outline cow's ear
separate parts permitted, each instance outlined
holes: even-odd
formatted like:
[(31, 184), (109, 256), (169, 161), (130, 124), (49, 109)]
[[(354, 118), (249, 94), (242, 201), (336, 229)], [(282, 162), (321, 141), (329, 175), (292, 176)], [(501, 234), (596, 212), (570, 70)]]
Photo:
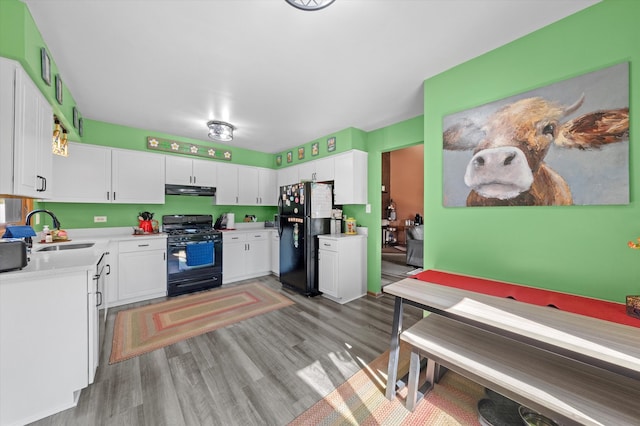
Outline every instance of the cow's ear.
[(465, 118), (454, 124), (443, 132), (443, 149), (448, 150), (459, 150), (459, 151), (475, 149), (478, 144), (484, 137), (484, 133), (480, 127), (477, 124), (470, 120)]
[(567, 148), (592, 149), (598, 149), (603, 145), (628, 140), (629, 134), (629, 112), (628, 108), (601, 111), (585, 114), (567, 122), (560, 128), (555, 143), (559, 146)]

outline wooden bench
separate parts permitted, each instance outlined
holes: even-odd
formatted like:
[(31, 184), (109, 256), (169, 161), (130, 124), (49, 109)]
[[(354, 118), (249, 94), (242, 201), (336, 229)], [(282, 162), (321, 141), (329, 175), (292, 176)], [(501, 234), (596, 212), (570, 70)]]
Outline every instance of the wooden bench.
[[(415, 374), (417, 358), (421, 355), (428, 358), (427, 373), (431, 385), (436, 381), (437, 365), (443, 365), (542, 413), (560, 415), (567, 423), (598, 424), (640, 424), (640, 412), (621, 395), (628, 394), (640, 401), (640, 331), (634, 327), (541, 305), (520, 302), (507, 298), (472, 291), (457, 285), (451, 286), (411, 279), (406, 279), (384, 287), (384, 291), (396, 296), (388, 374), (387, 397), (391, 399), (395, 395), (397, 371), (398, 343), (400, 336), (414, 347), (411, 371)], [(402, 332), (402, 309), (405, 302), (434, 313), (409, 330)], [(416, 377), (409, 376), (411, 396), (407, 403), (413, 406), (417, 399)], [(583, 405), (597, 407), (596, 411), (584, 409)], [(628, 423), (629, 416), (635, 416), (635, 421)], [(569, 372), (564, 378), (558, 371)], [(600, 416), (595, 416), (595, 411), (603, 412)], [(601, 420), (617, 419), (613, 423)], [(563, 377), (559, 384), (555, 377)], [(609, 393), (611, 398), (598, 393)], [(484, 338), (490, 343), (482, 344)], [(479, 339), (471, 340), (477, 334)]]
[(427, 381), (431, 386), (435, 383), (438, 369), (441, 365), (501, 394), (564, 424), (605, 425), (631, 425), (640, 423), (640, 381), (567, 358), (443, 316), (432, 314), (402, 333), (401, 339), (412, 346), (408, 385), (407, 408), (412, 411), (421, 396), (418, 392), (418, 378), (421, 356), (428, 358)]

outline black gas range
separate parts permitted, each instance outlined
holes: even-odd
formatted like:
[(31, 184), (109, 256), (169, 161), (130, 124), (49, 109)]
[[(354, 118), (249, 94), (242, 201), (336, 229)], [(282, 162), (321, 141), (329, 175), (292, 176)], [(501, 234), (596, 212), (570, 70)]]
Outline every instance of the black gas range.
[(167, 266), (167, 296), (174, 296), (214, 288), (222, 285), (222, 232), (213, 229), (213, 219), (211, 215), (163, 215), (162, 220), (163, 232), (167, 233), (167, 253), (168, 257)]

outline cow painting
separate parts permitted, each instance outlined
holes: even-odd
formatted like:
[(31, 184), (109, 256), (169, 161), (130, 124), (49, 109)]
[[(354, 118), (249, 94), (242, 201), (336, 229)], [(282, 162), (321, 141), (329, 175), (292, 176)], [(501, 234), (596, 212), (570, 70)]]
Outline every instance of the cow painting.
[[(582, 93), (569, 104), (552, 99), (548, 90), (546, 96), (522, 96), (501, 106), (477, 120), (465, 116), (459, 117), (443, 129), (443, 148), (445, 152), (462, 151), (469, 152), (462, 176), (467, 192), (464, 202), (466, 206), (530, 206), (569, 205), (574, 204), (572, 189), (560, 171), (548, 164), (546, 158), (551, 148), (558, 152), (566, 150), (578, 153), (590, 152), (591, 167), (598, 167), (598, 154), (607, 155), (607, 147), (629, 141), (629, 118), (628, 99), (616, 108), (604, 108), (584, 111), (589, 94)], [(576, 174), (580, 169), (574, 166), (567, 173)], [(628, 168), (626, 156), (620, 167)]]

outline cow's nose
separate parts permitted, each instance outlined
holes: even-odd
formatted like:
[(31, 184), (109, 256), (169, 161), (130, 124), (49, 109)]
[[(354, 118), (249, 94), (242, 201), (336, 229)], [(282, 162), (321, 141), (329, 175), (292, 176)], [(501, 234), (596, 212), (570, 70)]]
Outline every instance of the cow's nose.
[(476, 153), (468, 163), (464, 179), (465, 184), (484, 197), (504, 199), (512, 198), (529, 188), (533, 180), (532, 172), (522, 151), (515, 147), (498, 147), (483, 150)]
[[(498, 153), (496, 156), (495, 153), (489, 153), (488, 161), (495, 162), (497, 165), (508, 166), (512, 164), (517, 155), (516, 152), (506, 152), (502, 153)], [(484, 151), (483, 151), (472, 158), (472, 162), (474, 166), (479, 167), (483, 167), (487, 162), (484, 156), (488, 154)], [(514, 150), (517, 148), (513, 148)]]

